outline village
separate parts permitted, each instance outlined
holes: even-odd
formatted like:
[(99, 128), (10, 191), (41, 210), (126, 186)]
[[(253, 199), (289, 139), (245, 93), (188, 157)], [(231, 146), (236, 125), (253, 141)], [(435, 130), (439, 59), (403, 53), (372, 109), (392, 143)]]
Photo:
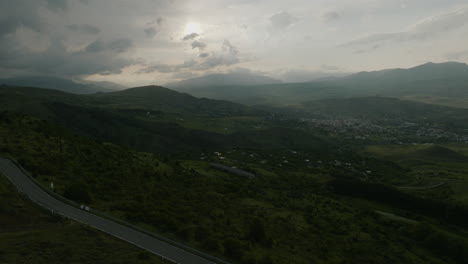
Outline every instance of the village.
[(325, 134), (339, 137), (348, 140), (365, 141), (365, 143), (377, 143), (400, 144), (416, 143), (420, 144), (429, 143), (447, 143), (451, 142), (468, 143), (468, 131), (456, 131), (436, 125), (430, 124), (421, 124), (400, 120), (377, 120), (365, 120), (353, 118), (344, 118), (340, 119), (301, 119), (306, 128), (319, 131)]
[(319, 156), (312, 154), (294, 150), (279, 150), (268, 153), (265, 153), (253, 150), (233, 149), (224, 152), (200, 153), (200, 160), (208, 162), (212, 168), (231, 174), (251, 179), (255, 177), (259, 173), (261, 174), (269, 171), (277, 173), (295, 171), (310, 174), (320, 174), (331, 170), (344, 171), (351, 173), (359, 177), (367, 178), (375, 174), (369, 163), (364, 160), (357, 159), (353, 157), (346, 160), (341, 160), (327, 155)]

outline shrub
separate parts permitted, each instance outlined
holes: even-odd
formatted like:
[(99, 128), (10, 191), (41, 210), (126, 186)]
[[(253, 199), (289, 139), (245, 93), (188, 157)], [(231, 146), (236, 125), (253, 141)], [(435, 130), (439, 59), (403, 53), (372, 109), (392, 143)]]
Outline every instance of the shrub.
[(89, 189), (87, 185), (81, 182), (77, 182), (73, 183), (69, 184), (71, 185), (66, 186), (64, 193), (64, 197), (71, 200), (85, 203), (89, 203), (92, 202), (92, 198)]
[(228, 257), (238, 260), (242, 258), (243, 254), (243, 251), (241, 242), (239, 240), (231, 238), (228, 239), (223, 242), (224, 250), (224, 254)]
[(215, 239), (210, 238), (205, 240), (204, 240), (201, 245), (202, 248), (208, 250), (208, 251), (217, 252), (221, 252), (221, 246), (219, 242)]

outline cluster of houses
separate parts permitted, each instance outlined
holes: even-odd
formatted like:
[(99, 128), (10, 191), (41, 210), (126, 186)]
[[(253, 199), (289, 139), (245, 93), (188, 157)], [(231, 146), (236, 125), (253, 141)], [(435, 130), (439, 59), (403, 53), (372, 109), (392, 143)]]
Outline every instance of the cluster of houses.
[(352, 118), (347, 119), (300, 119), (309, 128), (319, 130), (331, 135), (339, 136), (342, 138), (354, 140), (378, 140), (396, 144), (418, 142), (418, 143), (437, 142), (453, 142), (468, 143), (468, 131), (455, 131), (432, 124), (419, 124), (405, 121), (387, 120), (363, 120)]
[(344, 170), (361, 172), (362, 175), (367, 176), (373, 173), (368, 167), (366, 163), (354, 162), (332, 159), (318, 159), (310, 157), (307, 154), (293, 150), (270, 153), (260, 153), (249, 150), (231, 150), (223, 153), (218, 151), (211, 153), (201, 153), (201, 159), (208, 162), (212, 168), (232, 174), (249, 178), (255, 177), (254, 173), (245, 170), (245, 168), (254, 167), (266, 167), (271, 169), (278, 168), (293, 168), (298, 169), (302, 168), (311, 169), (312, 172), (318, 169), (335, 168)]

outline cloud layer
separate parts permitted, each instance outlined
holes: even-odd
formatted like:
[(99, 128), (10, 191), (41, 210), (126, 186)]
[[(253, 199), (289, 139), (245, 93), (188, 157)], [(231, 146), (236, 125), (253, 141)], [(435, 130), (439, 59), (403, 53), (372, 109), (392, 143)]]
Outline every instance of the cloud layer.
[(461, 0), (421, 0), (403, 1), (385, 0), (352, 0), (346, 1), (310, 0), (199, 0), (102, 0), (98, 1), (78, 0), (16, 0), (0, 1), (0, 77), (20, 75), (45, 75), (121, 82), (127, 85), (170, 82), (190, 76), (197, 76), (217, 72), (227, 72), (239, 67), (263, 72), (273, 77), (291, 80), (307, 80), (309, 75), (318, 76), (322, 74), (412, 66), (429, 61), (439, 62), (449, 60), (468, 62), (468, 53), (464, 43), (468, 42), (468, 5)]

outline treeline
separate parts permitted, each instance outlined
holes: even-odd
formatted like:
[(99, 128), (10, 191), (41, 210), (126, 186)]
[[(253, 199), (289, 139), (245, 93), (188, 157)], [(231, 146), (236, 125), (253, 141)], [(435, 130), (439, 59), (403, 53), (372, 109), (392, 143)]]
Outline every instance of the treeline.
[(450, 202), (418, 197), (414, 195), (403, 192), (389, 186), (381, 184), (371, 183), (354, 180), (342, 179), (335, 179), (329, 183), (329, 185), (335, 193), (360, 198), (376, 201), (401, 209), (407, 210), (416, 213), (420, 214), (453, 224), (460, 226), (468, 227), (468, 207), (463, 205)]

